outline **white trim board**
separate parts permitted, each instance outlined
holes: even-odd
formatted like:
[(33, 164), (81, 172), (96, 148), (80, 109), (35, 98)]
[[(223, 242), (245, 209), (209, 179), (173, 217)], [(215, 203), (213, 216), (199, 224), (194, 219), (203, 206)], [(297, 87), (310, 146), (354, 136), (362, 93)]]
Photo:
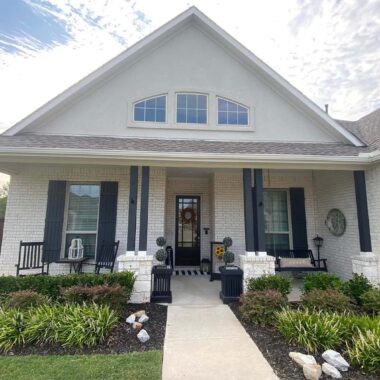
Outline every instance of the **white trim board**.
[(195, 7), (193, 6), (135, 44), (122, 53), (63, 92), (3, 133), (7, 136), (12, 136), (33, 126), (49, 115), (58, 110), (72, 99), (78, 96), (88, 88), (107, 76), (129, 60), (138, 53), (141, 53), (151, 45), (163, 40), (190, 22), (194, 22), (201, 28), (239, 55), (250, 64), (274, 86), (291, 98), (295, 100), (297, 104), (308, 112), (311, 116), (316, 118), (321, 124), (337, 135), (341, 136), (348, 142), (356, 146), (363, 146), (364, 144), (356, 137), (339, 124), (314, 103), (251, 52)]

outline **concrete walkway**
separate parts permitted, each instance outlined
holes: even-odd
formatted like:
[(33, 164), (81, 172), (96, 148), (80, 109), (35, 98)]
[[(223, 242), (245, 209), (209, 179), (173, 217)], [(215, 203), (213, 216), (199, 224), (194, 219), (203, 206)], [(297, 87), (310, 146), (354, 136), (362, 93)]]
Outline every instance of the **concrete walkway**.
[[(173, 296), (175, 303), (169, 306), (165, 340), (162, 380), (187, 379), (215, 379), (222, 380), (227, 379), (232, 380), (247, 379), (270, 380), (278, 379), (270, 366), (257, 347), (236, 318), (228, 306), (222, 305), (215, 295), (220, 286), (220, 282), (206, 283), (199, 279), (184, 278), (175, 279), (173, 286)], [(203, 298), (196, 292), (192, 292), (191, 284), (199, 289), (200, 283), (195, 280), (203, 282)], [(175, 296), (175, 289), (182, 290), (184, 297), (180, 297), (181, 292)], [(198, 301), (196, 303), (186, 304), (186, 300)], [(194, 298), (190, 294), (195, 294)]]

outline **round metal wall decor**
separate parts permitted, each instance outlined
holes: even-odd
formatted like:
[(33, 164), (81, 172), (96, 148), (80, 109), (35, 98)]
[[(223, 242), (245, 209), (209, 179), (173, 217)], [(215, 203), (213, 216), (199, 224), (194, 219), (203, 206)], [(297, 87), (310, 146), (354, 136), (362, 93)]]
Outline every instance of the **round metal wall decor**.
[(346, 227), (346, 219), (343, 213), (338, 209), (331, 209), (328, 213), (325, 223), (329, 231), (335, 236), (341, 236), (344, 234)]

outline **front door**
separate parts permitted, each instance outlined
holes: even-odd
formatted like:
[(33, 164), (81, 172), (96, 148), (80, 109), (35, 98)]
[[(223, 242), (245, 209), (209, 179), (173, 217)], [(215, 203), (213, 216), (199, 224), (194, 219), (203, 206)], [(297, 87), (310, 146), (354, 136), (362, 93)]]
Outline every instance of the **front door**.
[(176, 266), (195, 266), (200, 265), (200, 196), (176, 196), (176, 226), (175, 261)]

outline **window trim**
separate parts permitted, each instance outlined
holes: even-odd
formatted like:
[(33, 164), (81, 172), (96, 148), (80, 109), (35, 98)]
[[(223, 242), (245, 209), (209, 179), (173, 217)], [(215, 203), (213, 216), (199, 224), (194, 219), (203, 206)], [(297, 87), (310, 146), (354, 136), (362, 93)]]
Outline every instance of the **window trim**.
[[(98, 239), (99, 225), (100, 206), (101, 198), (101, 182), (91, 181), (88, 182), (84, 181), (67, 181), (66, 185), (65, 200), (64, 220), (63, 221), (61, 251), (60, 257), (63, 259), (65, 258), (65, 254), (66, 236), (69, 233), (79, 233), (74, 231), (67, 231), (68, 213), (69, 209), (69, 205), (70, 185), (95, 185), (99, 186), (99, 200), (97, 216), (96, 236), (95, 243), (95, 248), (94, 257), (89, 258), (90, 261), (95, 261), (97, 254)], [(85, 234), (93, 234), (93, 231), (80, 231), (80, 233)]]
[(289, 249), (293, 249), (293, 238), (292, 223), (292, 219), (290, 203), (290, 195), (289, 188), (264, 188), (263, 190), (264, 192), (268, 191), (279, 192), (286, 192), (287, 196), (287, 209), (288, 223), (289, 229), (288, 227), (288, 232), (278, 231), (274, 231), (266, 232), (265, 230), (265, 234), (282, 234), (286, 235), (286, 233), (289, 237)]
[[(175, 99), (174, 116), (175, 124), (181, 126), (196, 126), (200, 128), (203, 126), (209, 126), (209, 106), (210, 106), (209, 102), (209, 98), (210, 94), (208, 93), (199, 92), (187, 91), (181, 91), (179, 92), (175, 92)], [(178, 101), (178, 95), (202, 95), (206, 97), (206, 123), (187, 123), (179, 122), (177, 121)]]
[[(221, 96), (217, 95), (216, 98), (216, 124), (217, 126), (234, 128), (234, 127), (241, 128), (252, 128), (251, 123), (251, 118), (250, 116), (251, 110), (248, 106), (226, 97)], [(231, 102), (239, 106), (243, 107), (247, 109), (247, 124), (220, 124), (219, 121), (219, 99), (224, 100), (228, 102)]]
[[(168, 123), (168, 95), (167, 93), (163, 93), (161, 94), (155, 95), (143, 98), (132, 102), (132, 121), (133, 123), (142, 124), (152, 123), (156, 124), (160, 124), (160, 125)], [(152, 99), (158, 98), (160, 97), (165, 97), (165, 121), (151, 121), (139, 120), (135, 120), (135, 105), (138, 103)]]

